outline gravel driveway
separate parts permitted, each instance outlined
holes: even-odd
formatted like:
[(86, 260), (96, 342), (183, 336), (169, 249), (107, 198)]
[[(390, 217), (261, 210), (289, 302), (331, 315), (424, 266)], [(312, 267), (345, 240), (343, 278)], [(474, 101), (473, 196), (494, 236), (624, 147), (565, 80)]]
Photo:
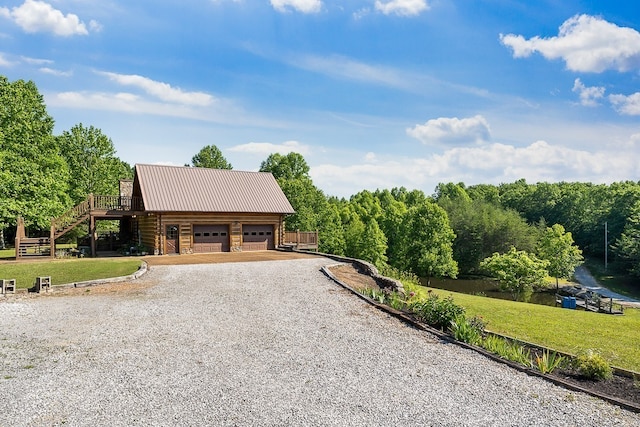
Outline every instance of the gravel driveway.
[(2, 360), (0, 383), (0, 426), (54, 425), (133, 426), (173, 425), (244, 426), (308, 425), (361, 426), (639, 426), (640, 416), (590, 397), (554, 386), (538, 378), (533, 378), (407, 326), (366, 304), (325, 277), (319, 267), (335, 262), (322, 258), (296, 260), (204, 265), (154, 266), (131, 291), (92, 293), (91, 289), (72, 295), (0, 300), (0, 353)]

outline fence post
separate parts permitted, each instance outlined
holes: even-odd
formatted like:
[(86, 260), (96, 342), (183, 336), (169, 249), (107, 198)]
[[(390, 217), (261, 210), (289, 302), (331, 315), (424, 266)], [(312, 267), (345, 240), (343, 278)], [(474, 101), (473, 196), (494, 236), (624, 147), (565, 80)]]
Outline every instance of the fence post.
[(55, 219), (53, 218), (51, 219), (50, 236), (50, 254), (51, 258), (55, 258)]

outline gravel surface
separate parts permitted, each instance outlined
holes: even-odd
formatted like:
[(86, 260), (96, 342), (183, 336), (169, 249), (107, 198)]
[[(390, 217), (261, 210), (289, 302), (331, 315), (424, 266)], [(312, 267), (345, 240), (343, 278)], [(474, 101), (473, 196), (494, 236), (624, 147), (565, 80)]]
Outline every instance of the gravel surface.
[(0, 302), (0, 426), (80, 425), (103, 426), (158, 426), (162, 425), (255, 426), (309, 425), (360, 426), (639, 426), (640, 415), (526, 375), (407, 326), (372, 307), (335, 284), (319, 271), (321, 266), (335, 263), (327, 258), (206, 265), (155, 266), (139, 281), (147, 283), (130, 292), (92, 293), (91, 288), (68, 296), (12, 297)]

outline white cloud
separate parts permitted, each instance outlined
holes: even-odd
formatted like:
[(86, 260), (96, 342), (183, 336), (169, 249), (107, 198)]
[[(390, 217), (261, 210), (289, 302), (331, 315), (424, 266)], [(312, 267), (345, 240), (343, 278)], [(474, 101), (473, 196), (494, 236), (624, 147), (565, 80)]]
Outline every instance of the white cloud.
[(477, 115), (473, 117), (460, 119), (456, 118), (441, 118), (428, 120), (424, 125), (416, 125), (415, 127), (407, 129), (407, 134), (419, 140), (425, 144), (440, 143), (470, 144), (490, 140), (490, 126), (482, 115)]
[(252, 142), (235, 146), (230, 148), (229, 151), (253, 154), (268, 155), (274, 153), (287, 154), (291, 152), (295, 152), (304, 155), (310, 154), (310, 147), (297, 141), (286, 141), (281, 144), (265, 143)]
[(16, 63), (9, 61), (11, 60), (6, 59), (2, 53), (0, 53), (0, 67), (9, 67), (14, 65)]
[(579, 94), (580, 101), (581, 105), (591, 107), (598, 106), (599, 104), (598, 100), (603, 99), (605, 92), (605, 88), (596, 86), (592, 87), (586, 87), (579, 78), (576, 78), (573, 85), (572, 91)]
[(65, 15), (59, 10), (55, 9), (49, 4), (42, 1), (34, 0), (26, 0), (23, 4), (14, 8), (10, 11), (6, 8), (0, 9), (0, 15), (13, 20), (21, 28), (28, 33), (45, 32), (50, 32), (59, 36), (87, 35), (88, 31), (86, 25), (81, 21), (77, 15), (70, 13)]
[(133, 86), (143, 90), (148, 94), (164, 101), (181, 104), (195, 106), (206, 106), (211, 105), (214, 101), (214, 97), (203, 92), (186, 92), (178, 88), (173, 87), (167, 83), (159, 82), (153, 80), (139, 75), (127, 75), (108, 72), (96, 72), (99, 74), (106, 76), (111, 80), (119, 84), (127, 86)]
[(536, 36), (527, 40), (522, 36), (512, 34), (504, 35), (500, 34), (501, 42), (512, 49), (514, 58), (527, 57), (538, 52), (548, 59), (563, 59), (569, 70), (581, 72), (601, 72), (612, 69), (623, 72), (635, 69), (640, 65), (640, 33), (632, 28), (620, 27), (601, 18), (587, 15), (576, 15), (563, 23), (559, 29), (558, 36), (547, 38)]
[(54, 61), (53, 60), (37, 58), (33, 58), (29, 57), (21, 56), (20, 59), (25, 62), (32, 65), (50, 65), (54, 63)]
[(54, 69), (47, 67), (43, 67), (39, 69), (40, 72), (60, 77), (69, 77), (73, 75), (73, 71), (63, 71)]
[(329, 195), (348, 197), (362, 190), (389, 189), (402, 186), (412, 189), (420, 189), (430, 194), (439, 182), (463, 182), (469, 185), (484, 183), (497, 185), (523, 178), (530, 182), (544, 182), (577, 181), (599, 183), (627, 180), (640, 174), (640, 154), (633, 144), (628, 144), (627, 148), (612, 152), (598, 151), (593, 152), (552, 145), (544, 141), (538, 141), (524, 147), (495, 143), (474, 147), (457, 147), (423, 158), (410, 158), (394, 159), (379, 155), (366, 155), (373, 161), (344, 166), (325, 164), (311, 167), (310, 174), (315, 184), (324, 189)]
[(321, 11), (323, 5), (321, 0), (269, 0), (274, 9), (280, 12), (286, 12), (290, 9), (296, 10), (303, 13), (316, 13)]
[(386, 15), (396, 14), (402, 16), (414, 16), (419, 14), (424, 11), (428, 10), (430, 7), (426, 0), (396, 0), (384, 1), (376, 0), (375, 5), (376, 10)]
[(326, 57), (310, 55), (292, 58), (288, 61), (294, 66), (311, 71), (316, 72), (334, 77), (383, 85), (408, 89), (412, 79), (393, 68), (369, 64), (353, 60), (347, 57), (337, 55)]
[(609, 100), (617, 111), (622, 114), (627, 115), (640, 115), (640, 91), (628, 96), (618, 94), (610, 95)]

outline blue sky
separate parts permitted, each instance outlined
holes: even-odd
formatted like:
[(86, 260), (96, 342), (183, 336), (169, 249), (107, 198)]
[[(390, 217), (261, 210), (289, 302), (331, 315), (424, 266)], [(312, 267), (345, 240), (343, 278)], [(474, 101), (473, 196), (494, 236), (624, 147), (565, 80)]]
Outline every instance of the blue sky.
[(525, 178), (529, 182), (585, 181), (603, 183), (624, 180), (640, 181), (640, 3), (623, 1), (407, 0), (191, 0), (179, 3), (165, 0), (37, 0), (0, 0), (0, 73), (12, 80), (34, 80), (42, 94), (59, 134), (78, 123), (96, 126), (112, 139), (120, 158), (130, 163), (186, 164), (205, 145), (216, 144), (236, 170), (257, 170), (270, 153), (300, 152), (309, 163), (314, 183), (329, 195), (347, 197), (361, 190), (403, 186), (432, 194), (438, 182), (499, 183)]

